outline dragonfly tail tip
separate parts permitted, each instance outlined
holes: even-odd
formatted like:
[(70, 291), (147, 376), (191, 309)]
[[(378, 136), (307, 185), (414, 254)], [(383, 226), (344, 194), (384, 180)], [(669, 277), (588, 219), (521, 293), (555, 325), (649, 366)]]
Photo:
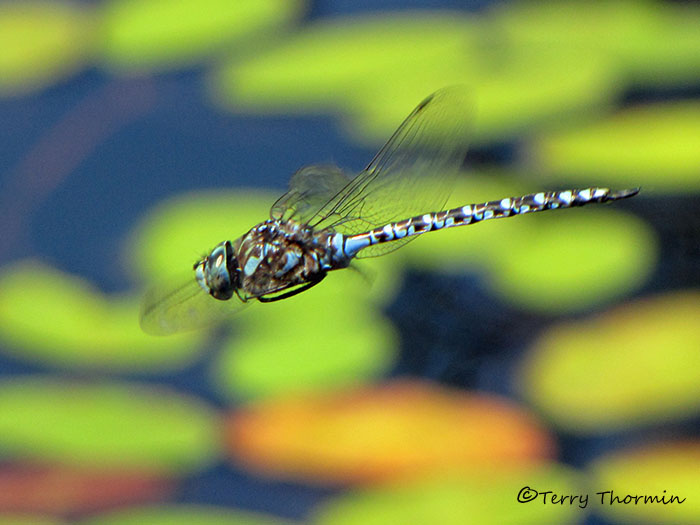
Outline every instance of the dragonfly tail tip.
[(617, 200), (632, 197), (636, 195), (640, 192), (641, 187), (636, 187), (634, 188), (619, 190), (614, 192), (610, 192), (609, 199), (613, 200)]

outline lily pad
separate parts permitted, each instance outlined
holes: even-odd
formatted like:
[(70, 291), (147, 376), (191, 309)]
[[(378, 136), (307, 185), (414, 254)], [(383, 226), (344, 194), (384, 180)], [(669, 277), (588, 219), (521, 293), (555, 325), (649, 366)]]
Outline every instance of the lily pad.
[(611, 492), (596, 495), (597, 500), (596, 511), (612, 522), (619, 522), (645, 524), (690, 525), (700, 522), (700, 472), (697, 467), (700, 462), (700, 441), (680, 441), (652, 444), (641, 448), (621, 451), (600, 458), (591, 466), (592, 482), (602, 492)]
[(478, 144), (508, 140), (535, 129), (561, 126), (563, 121), (569, 124), (580, 122), (596, 112), (600, 113), (611, 105), (618, 91), (617, 78), (611, 70), (609, 61), (600, 56), (592, 56), (573, 50), (522, 48), (483, 45), (478, 51), (479, 59), (459, 58), (459, 64), (444, 60), (400, 76), (393, 77), (378, 85), (358, 86), (348, 99), (349, 115), (346, 128), (355, 141), (365, 144), (375, 144), (387, 139), (406, 113), (406, 108), (439, 87), (457, 83), (466, 85), (473, 101), (472, 130), (471, 143)]
[(664, 421), (673, 421), (696, 415), (700, 410), (700, 334), (697, 321), (700, 317), (700, 292), (683, 291), (635, 301), (589, 319), (560, 324), (549, 329), (534, 344), (523, 365), (521, 377), (523, 393), (557, 425), (579, 434), (596, 434)]
[[(455, 62), (448, 57), (463, 56), (473, 38), (474, 27), (466, 16), (455, 13), (434, 13), (422, 11), (419, 16), (409, 12), (394, 13), (367, 17), (348, 17), (319, 21), (309, 25), (301, 32), (270, 49), (244, 60), (237, 60), (221, 68), (214, 77), (215, 96), (220, 103), (238, 110), (272, 112), (318, 112), (344, 105), (358, 99), (357, 89), (368, 85), (381, 86), (384, 80), (394, 77), (404, 78), (413, 71), (447, 60), (451, 65)], [(411, 102), (405, 115), (430, 92), (425, 92)]]
[(588, 115), (596, 108), (607, 107), (617, 92), (618, 78), (611, 73), (609, 61), (602, 55), (591, 55), (569, 48), (562, 50), (508, 45), (507, 40), (498, 40), (498, 33), (480, 30), (474, 20), (457, 14), (404, 12), (387, 16), (360, 17), (318, 22), (303, 33), (261, 54), (224, 66), (214, 77), (216, 100), (237, 111), (276, 112), (311, 112), (344, 110), (349, 117), (347, 128), (355, 140), (364, 144), (378, 144), (386, 140), (411, 109), (428, 94), (446, 85), (465, 84), (473, 92), (474, 106), (474, 142), (484, 142), (514, 136), (531, 127), (559, 122), (565, 117)]
[(233, 2), (226, 0), (110, 0), (103, 8), (102, 56), (107, 66), (121, 70), (144, 70), (173, 68), (194, 63), (214, 53), (221, 52), (235, 45), (240, 45), (245, 39), (270, 33), (299, 16), (303, 4), (298, 0), (240, 0)]
[(528, 309), (557, 314), (566, 311), (574, 311), (610, 301), (640, 287), (654, 270), (658, 253), (655, 235), (642, 220), (612, 209), (567, 210), (555, 219), (543, 217), (531, 218), (523, 227), (520, 234), (501, 239), (503, 249), (493, 256), (490, 282), (496, 292), (510, 302)]
[(639, 186), (656, 193), (669, 192), (697, 192), (700, 188), (700, 103), (689, 101), (685, 102), (667, 102), (625, 109), (603, 120), (579, 128), (542, 135), (533, 142), (532, 150), (545, 175), (587, 184), (600, 183), (604, 185)]
[(357, 286), (358, 276), (348, 275), (355, 283), (355, 294), (347, 293), (340, 282), (343, 276), (330, 275), (325, 281), (313, 290), (277, 303), (260, 305), (240, 315), (240, 329), (226, 345), (214, 368), (215, 381), (228, 396), (247, 399), (285, 395), (301, 392), (325, 391), (368, 381), (377, 377), (388, 369), (394, 361), (398, 343), (394, 327), (368, 301), (357, 296), (369, 293)]
[[(143, 470), (119, 468), (115, 469), (77, 468), (58, 465), (22, 464), (5, 464), (0, 469), (0, 511), (27, 512), (40, 512), (49, 515), (73, 516), (107, 509), (113, 507), (162, 499), (171, 494), (174, 488), (174, 482), (166, 477), (155, 475)], [(0, 524), (4, 523), (0, 514)]]
[(41, 88), (69, 75), (82, 67), (94, 51), (93, 40), (94, 21), (91, 11), (63, 2), (31, 1), (0, 3), (0, 92), (0, 96), (19, 95)]
[(109, 370), (158, 370), (180, 368), (188, 364), (197, 356), (202, 337), (196, 333), (167, 339), (155, 338), (146, 335), (139, 329), (138, 316), (140, 297), (109, 297), (77, 277), (65, 274), (36, 261), (29, 260), (4, 268), (0, 274), (0, 339), (3, 343), (3, 351), (23, 359), (62, 367), (79, 368), (95, 368)]
[(261, 514), (241, 511), (220, 507), (200, 505), (161, 505), (126, 509), (103, 515), (96, 516), (80, 521), (80, 525), (139, 525), (143, 524), (156, 525), (189, 525), (193, 524), (202, 525), (292, 525), (292, 522)]
[(570, 2), (533, 2), (507, 5), (493, 11), (490, 16), (494, 25), (493, 30), (506, 36), (515, 46), (538, 47), (544, 51), (553, 47), (561, 49), (585, 49), (589, 55), (605, 56), (614, 60), (621, 82), (628, 81), (658, 85), (697, 80), (700, 76), (700, 64), (697, 59), (700, 49), (700, 35), (697, 30), (697, 22), (700, 17), (700, 9), (692, 5), (684, 6), (648, 1), (622, 0), (609, 0), (595, 3)]
[(234, 461), (269, 475), (318, 482), (366, 483), (424, 476), (458, 469), (495, 468), (506, 463), (511, 469), (540, 462), (552, 453), (553, 445), (550, 437), (534, 418), (509, 402), (491, 396), (477, 395), (418, 382), (405, 381), (381, 386), (359, 388), (340, 392), (293, 396), (256, 403), (232, 413), (226, 431), (227, 448)]
[(89, 384), (33, 376), (28, 378), (18, 377), (0, 382), (0, 455), (7, 458), (20, 457), (38, 461), (85, 467), (98, 466), (102, 468), (125, 469), (133, 468), (173, 474), (190, 472), (207, 466), (217, 452), (217, 418), (210, 408), (197, 401), (168, 391), (115, 383)]
[(575, 504), (545, 503), (543, 494), (529, 502), (519, 503), (517, 496), (529, 487), (543, 491), (550, 490), (558, 494), (582, 494), (582, 483), (576, 472), (559, 465), (551, 464), (524, 469), (514, 469), (503, 464), (490, 469), (473, 468), (466, 472), (458, 472), (450, 476), (417, 480), (353, 491), (334, 498), (320, 508), (311, 522), (315, 525), (379, 525), (405, 523), (416, 525), (462, 525), (466, 523), (478, 523), (482, 525), (560, 525), (580, 523), (586, 511)]
[[(192, 265), (223, 240), (235, 240), (257, 224), (269, 218), (269, 208), (277, 197), (267, 192), (243, 189), (235, 191), (205, 191), (177, 196), (162, 203), (150, 211), (133, 233), (126, 252), (135, 277), (148, 282), (166, 282), (170, 274), (178, 275), (184, 271), (191, 273)], [(221, 209), (230, 210), (230, 213), (221, 214)]]
[(0, 525), (64, 525), (67, 523), (53, 517), (24, 513), (12, 513), (4, 514), (0, 514)]

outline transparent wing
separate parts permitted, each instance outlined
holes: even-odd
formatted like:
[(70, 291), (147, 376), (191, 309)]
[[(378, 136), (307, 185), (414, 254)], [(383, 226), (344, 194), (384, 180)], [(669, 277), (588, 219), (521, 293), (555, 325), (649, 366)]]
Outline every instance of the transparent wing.
[[(315, 229), (332, 228), (346, 235), (361, 233), (380, 226), (427, 212), (440, 211), (444, 206), (466, 156), (469, 125), (472, 119), (466, 87), (454, 86), (437, 91), (418, 105), (365, 169), (321, 206), (312, 215), (305, 209), (306, 222)], [(364, 249), (357, 257), (371, 257), (395, 250), (413, 238), (408, 238)]]
[(236, 295), (228, 301), (222, 301), (215, 299), (203, 291), (196, 282), (193, 271), (185, 279), (184, 275), (178, 282), (182, 284), (174, 288), (162, 285), (152, 287), (146, 294), (141, 305), (140, 318), (140, 326), (147, 333), (154, 335), (167, 335), (179, 332), (197, 329), (211, 325), (231, 317), (246, 304), (239, 300)]
[(270, 212), (271, 218), (288, 220), (292, 219), (300, 223), (307, 223), (309, 218), (316, 214), (321, 208), (341, 190), (348, 185), (351, 179), (338, 167), (331, 165), (311, 165), (298, 170), (290, 179), (288, 192), (278, 199), (272, 207)]

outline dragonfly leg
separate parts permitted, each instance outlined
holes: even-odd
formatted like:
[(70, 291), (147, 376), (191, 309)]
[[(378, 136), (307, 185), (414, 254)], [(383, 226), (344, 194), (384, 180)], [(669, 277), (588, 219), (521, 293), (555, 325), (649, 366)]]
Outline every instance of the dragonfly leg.
[(241, 302), (246, 303), (248, 300), (248, 298), (241, 295), (239, 286), (238, 288), (237, 286), (235, 289), (235, 292), (238, 298), (239, 298)]
[(327, 273), (322, 273), (317, 277), (313, 280), (300, 287), (280, 295), (272, 297), (267, 297), (261, 296), (256, 298), (261, 302), (273, 302), (291, 297), (303, 292), (311, 288), (321, 282), (325, 277)]

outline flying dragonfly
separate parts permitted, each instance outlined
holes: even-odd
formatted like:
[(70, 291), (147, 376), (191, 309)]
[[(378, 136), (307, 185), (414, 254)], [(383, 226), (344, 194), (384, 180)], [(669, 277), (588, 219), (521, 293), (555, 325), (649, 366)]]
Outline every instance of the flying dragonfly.
[(548, 210), (619, 200), (637, 195), (639, 188), (614, 191), (599, 187), (541, 192), (442, 210), (465, 159), (469, 101), (465, 88), (456, 86), (439, 90), (422, 101), (412, 112), (364, 170), (351, 179), (337, 167), (325, 165), (308, 166), (295, 173), (290, 180), (289, 189), (271, 208), (270, 218), (258, 224), (236, 240), (225, 240), (193, 265), (192, 273), (181, 286), (172, 288), (155, 287), (148, 292), (142, 304), (140, 322), (142, 329), (151, 334), (164, 335), (205, 326), (230, 315), (251, 300), (270, 302), (288, 298), (319, 284), (331, 271), (347, 268), (354, 259), (383, 255), (399, 248), (419, 235), (432, 231), (467, 225), (486, 220)]

